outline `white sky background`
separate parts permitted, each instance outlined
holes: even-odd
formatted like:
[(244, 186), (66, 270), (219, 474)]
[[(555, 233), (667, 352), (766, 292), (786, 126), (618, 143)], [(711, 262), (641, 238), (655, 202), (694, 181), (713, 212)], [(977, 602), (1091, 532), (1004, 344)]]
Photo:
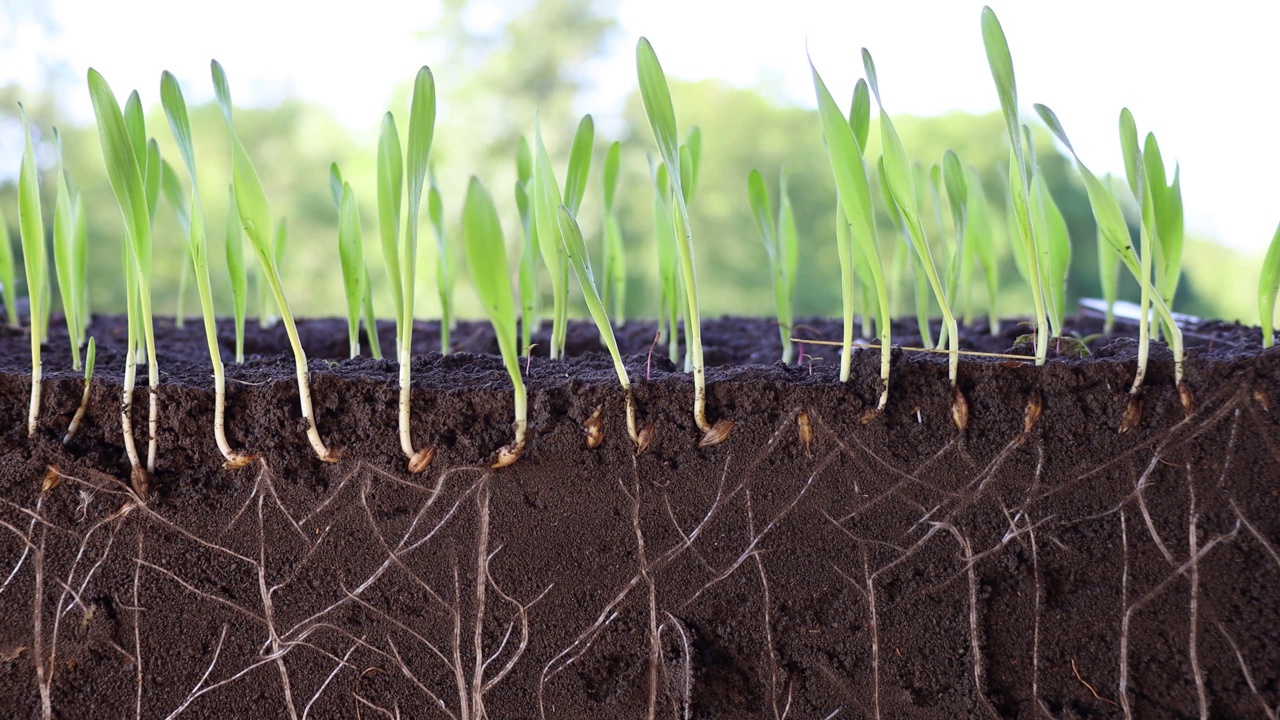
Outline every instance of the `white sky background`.
[[(1123, 172), (1116, 126), (1119, 109), (1126, 104), (1136, 115), (1140, 133), (1155, 131), (1165, 154), (1180, 161), (1189, 231), (1260, 254), (1280, 221), (1280, 133), (1275, 125), (1280, 48), (1270, 33), (1276, 21), (1264, 4), (1232, 0), (1193, 4), (1172, 0), (1074, 0), (1069, 3), (991, 0), (1010, 40), (1024, 113), (1037, 101), (1053, 106), (1084, 159), (1096, 171)], [(217, 3), (191, 3), (180, 0), (0, 0), (0, 82), (41, 87), (46, 66), (64, 63), (79, 81), (91, 63), (119, 90), (156, 88), (161, 69), (176, 73), (194, 103), (211, 98), (207, 61), (216, 56), (228, 70), (237, 103), (269, 103), (285, 93), (326, 105), (352, 130), (372, 136), (395, 87), (410, 81), (415, 67), (432, 61), (415, 35), (435, 20), (439, 7), (429, 0), (361, 0), (340, 10), (278, 0), (221, 0)], [(597, 85), (582, 104), (607, 124), (635, 85), (634, 42), (642, 33), (651, 39), (669, 77), (692, 80), (716, 76), (736, 85), (763, 88), (794, 104), (814, 106), (805, 43), (836, 97), (846, 97), (861, 72), (859, 48), (866, 45), (876, 57), (884, 99), (890, 112), (929, 115), (954, 110), (985, 112), (999, 107), (982, 48), (979, 19), (982, 3), (959, 0), (620, 0), (621, 30), (610, 43), (608, 57), (591, 69)], [(487, 0), (473, 16), (479, 24), (501, 18), (504, 1)], [(75, 118), (92, 122), (87, 92), (68, 99)], [(0, 141), (0, 163), (17, 168), (21, 149)], [(53, 27), (45, 27), (29, 9), (34, 2), (44, 2)]]

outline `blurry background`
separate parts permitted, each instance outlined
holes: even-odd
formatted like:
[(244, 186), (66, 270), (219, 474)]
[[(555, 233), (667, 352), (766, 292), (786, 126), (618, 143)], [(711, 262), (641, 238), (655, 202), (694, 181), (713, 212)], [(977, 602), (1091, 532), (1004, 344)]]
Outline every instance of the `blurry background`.
[[(682, 135), (695, 124), (703, 131), (703, 170), (692, 210), (703, 314), (774, 314), (766, 258), (747, 205), (746, 176), (758, 167), (775, 193), (779, 169), (786, 166), (802, 244), (796, 313), (837, 315), (840, 305), (833, 218), (834, 190), (817, 120), (805, 45), (842, 106), (862, 71), (857, 49), (867, 45), (876, 56), (884, 98), (912, 157), (928, 169), (949, 148), (982, 173), (996, 221), (1002, 220), (1007, 141), (981, 43), (979, 1), (900, 2), (641, 0), (364, 0), (335, 11), (270, 0), (176, 3), (171, 0), (0, 0), (0, 204), (18, 257), (16, 186), (23, 141), (15, 103), (24, 102), (35, 125), (47, 216), (54, 202), (52, 126), (62, 130), (66, 165), (88, 211), (93, 310), (123, 310), (120, 264), (123, 225), (106, 179), (84, 77), (90, 64), (104, 74), (121, 100), (136, 87), (147, 109), (148, 129), (176, 168), (181, 166), (157, 97), (161, 70), (177, 74), (191, 107), (219, 313), (230, 312), (222, 244), (230, 166), (226, 131), (214, 105), (208, 62), (216, 56), (228, 71), (238, 128), (265, 184), (274, 214), (287, 219), (290, 239), (282, 271), (295, 313), (306, 316), (343, 313), (335, 212), (327, 183), (328, 165), (336, 160), (359, 196), (379, 315), (391, 317), (377, 245), (374, 166), (377, 126), (387, 109), (406, 127), (409, 87), (420, 64), (433, 68), (440, 100), (433, 158), (461, 268), (460, 210), (466, 178), (478, 174), (499, 201), (512, 255), (517, 252), (519, 227), (512, 194), (518, 137), (532, 134), (535, 109), (560, 175), (577, 118), (590, 111), (597, 122), (597, 156), (581, 221), (598, 259), (602, 152), (614, 138), (624, 143), (619, 206), (628, 259), (628, 316), (654, 316), (658, 309), (647, 154), (655, 151), (636, 90), (634, 50), (638, 35), (650, 37), (670, 79)], [(1254, 292), (1260, 259), (1280, 217), (1280, 181), (1272, 171), (1280, 157), (1270, 89), (1254, 87), (1256, 72), (1280, 66), (1280, 47), (1261, 35), (1266, 27), (1220, 1), (1213, 15), (1171, 4), (1154, 13), (1147, 2), (1085, 0), (1068, 4), (994, 2), (1013, 52), (1025, 122), (1035, 101), (1053, 106), (1092, 170), (1123, 173), (1116, 127), (1122, 104), (1134, 110), (1141, 133), (1155, 131), (1166, 156), (1180, 161), (1189, 235), (1176, 310), (1256, 323)], [(1052, 193), (1069, 223), (1074, 245), (1069, 287), (1072, 298), (1098, 295), (1095, 232), (1085, 195), (1070, 165), (1042, 132), (1037, 150)], [(156, 312), (173, 313), (185, 240), (167, 205), (156, 218)], [(1002, 222), (997, 222), (1003, 255), (1001, 313), (1027, 314), (1031, 295), (1014, 268)], [(436, 317), (432, 243), (423, 211), (418, 316)], [(463, 268), (456, 298), (465, 317), (480, 314)], [(887, 255), (902, 243), (885, 221), (881, 238)], [(898, 291), (900, 313), (910, 313), (910, 290)]]

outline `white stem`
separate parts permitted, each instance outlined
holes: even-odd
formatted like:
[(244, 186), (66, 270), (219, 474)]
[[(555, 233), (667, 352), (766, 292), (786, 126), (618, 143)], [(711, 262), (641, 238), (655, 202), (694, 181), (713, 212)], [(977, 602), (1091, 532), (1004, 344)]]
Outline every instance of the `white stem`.
[(299, 391), (301, 412), (306, 423), (308, 440), (317, 456), (324, 462), (336, 462), (338, 458), (325, 445), (320, 437), (314, 415), (309, 384), (309, 372), (305, 352), (302, 347), (293, 316), (288, 310), (288, 306), (277, 270), (271, 267), (264, 270), (282, 316), (287, 334), (294, 352)]
[(121, 414), (122, 431), (126, 453), (131, 465), (135, 472), (141, 468), (141, 462), (138, 456), (134, 440), (131, 416), (134, 389), (136, 380), (136, 356), (132, 349), (125, 355), (127, 356), (123, 384)]
[(411, 389), (410, 384), (411, 369), (410, 364), (410, 354), (406, 346), (402, 343), (399, 354), (399, 376), (400, 384), (399, 407), (399, 433), (402, 452), (408, 458), (414, 458), (415, 452), (411, 437), (410, 418)]
[(148, 440), (147, 463), (147, 469), (148, 473), (154, 473), (156, 460), (157, 448), (158, 414), (158, 373), (157, 362), (151, 361), (148, 368), (149, 386)]
[(32, 437), (36, 434), (42, 390), (42, 365), (39, 359), (38, 340), (33, 333), (32, 345), (37, 348), (34, 354), (35, 358), (32, 368), (32, 385), (29, 410), (28, 431), (28, 436)]
[(522, 382), (514, 388), (515, 429), (515, 448), (517, 453), (523, 450), (526, 442), (527, 420), (527, 397), (526, 390)]
[(78, 428), (87, 412), (87, 408), (89, 403), (91, 390), (91, 382), (85, 381), (81, 403), (72, 419), (62, 442), (66, 444), (70, 443), (78, 429)]
[(628, 385), (624, 386), (626, 406), (626, 422), (629, 435), (633, 442), (639, 445), (640, 441), (636, 425), (635, 411), (634, 406), (632, 388)]

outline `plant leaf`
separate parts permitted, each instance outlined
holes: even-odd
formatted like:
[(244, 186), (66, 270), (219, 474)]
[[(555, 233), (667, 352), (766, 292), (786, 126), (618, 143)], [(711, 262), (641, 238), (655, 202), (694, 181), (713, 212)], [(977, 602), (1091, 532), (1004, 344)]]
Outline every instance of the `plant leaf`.
[(611, 212), (614, 207), (614, 200), (618, 183), (620, 168), (621, 143), (615, 140), (606, 152), (604, 164), (604, 206), (606, 213)]
[(861, 150), (865, 150), (866, 144), (869, 136), (871, 103), (867, 83), (860, 77), (855, 86), (849, 116), (849, 122), (858, 146)]
[(681, 188), (682, 174), (680, 166), (680, 146), (674, 109), (665, 75), (650, 42), (642, 36), (637, 45), (637, 66), (641, 96), (648, 120), (664, 163), (668, 169), (668, 175), (676, 193), (683, 198), (684, 192)]
[(464, 233), (466, 237), (466, 254), (477, 294), (493, 326), (504, 359), (515, 359), (515, 308), (511, 287), (504, 238), (496, 208), (490, 195), (478, 178), (474, 177), (470, 179), (464, 205)]
[(778, 246), (774, 231), (774, 219), (767, 190), (762, 176), (758, 170), (752, 169), (748, 177), (748, 192), (749, 202), (757, 228), (769, 257), (770, 265), (776, 268), (780, 261)]
[(335, 162), (330, 164), (329, 175), (329, 188), (335, 207), (340, 213), (344, 182), (339, 166)]
[(344, 183), (340, 199), (338, 243), (347, 310), (349, 340), (353, 353), (358, 352), (358, 339), (359, 321), (364, 290), (365, 272), (363, 258), (363, 244), (357, 199), (349, 183)]
[(585, 115), (581, 120), (575, 132), (571, 148), (566, 176), (563, 196), (565, 205), (574, 213), (578, 212), (587, 187), (594, 143), (594, 125), (591, 115)]
[(377, 153), (377, 199), (381, 246), (385, 267), (390, 282), (398, 339), (403, 331), (404, 321), (404, 311), (402, 280), (398, 250), (403, 189), (403, 165), (400, 141), (393, 115), (387, 111), (382, 120)]

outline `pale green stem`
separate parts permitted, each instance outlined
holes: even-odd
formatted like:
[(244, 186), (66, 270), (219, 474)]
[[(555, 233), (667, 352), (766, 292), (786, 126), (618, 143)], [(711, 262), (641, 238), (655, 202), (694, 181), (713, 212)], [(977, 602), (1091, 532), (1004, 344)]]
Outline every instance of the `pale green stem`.
[(309, 383), (309, 372), (306, 355), (302, 347), (293, 316), (289, 311), (278, 272), (274, 265), (268, 265), (264, 261), (264, 274), (276, 301), (278, 307), (294, 352), (296, 371), (299, 389), (301, 412), (306, 423), (308, 439), (315, 453), (322, 461), (329, 462), (336, 461), (336, 457), (324, 444), (319, 434), (314, 414)]

